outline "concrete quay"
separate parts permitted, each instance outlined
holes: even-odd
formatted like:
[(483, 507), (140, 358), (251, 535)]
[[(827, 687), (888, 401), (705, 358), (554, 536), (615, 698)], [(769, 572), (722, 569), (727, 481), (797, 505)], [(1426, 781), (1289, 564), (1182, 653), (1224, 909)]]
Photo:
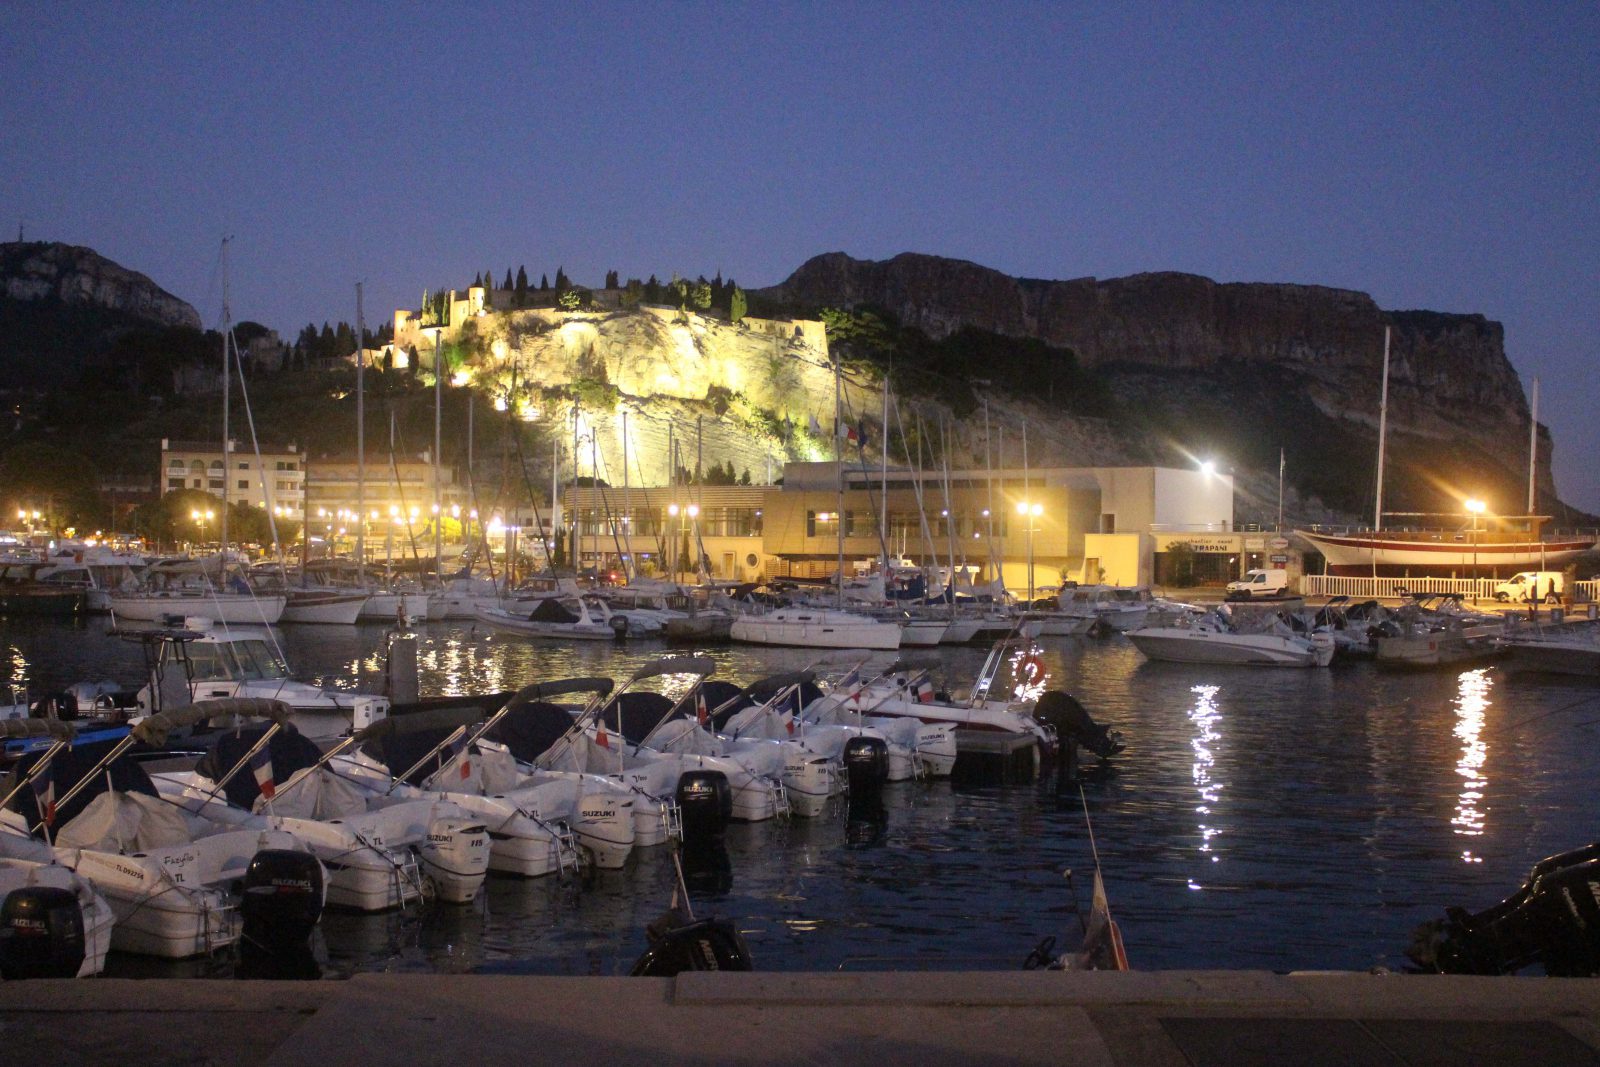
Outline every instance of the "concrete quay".
[(283, 982), (107, 979), (0, 983), (0, 1049), (7, 1064), (141, 1065), (317, 1065), (597, 1063), (688, 1064), (940, 1064), (1204, 1067), (1363, 1065), (1519, 1065), (1600, 1067), (1600, 983), (1592, 979), (1498, 978), (1345, 973), (1278, 974), (1246, 971), (1079, 973), (1020, 971), (975, 973), (694, 973), (670, 979), (364, 974), (345, 981)]

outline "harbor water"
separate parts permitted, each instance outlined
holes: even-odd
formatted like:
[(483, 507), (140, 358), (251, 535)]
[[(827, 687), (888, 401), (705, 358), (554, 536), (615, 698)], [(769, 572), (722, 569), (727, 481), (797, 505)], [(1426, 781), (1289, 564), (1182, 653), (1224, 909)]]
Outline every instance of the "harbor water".
[[(1016, 968), (1043, 937), (1076, 942), (1074, 899), (1087, 911), (1096, 847), (1109, 897), (1134, 968), (1401, 969), (1413, 929), (1454, 903), (1480, 910), (1514, 890), (1537, 859), (1600, 838), (1600, 797), (1593, 754), (1600, 729), (1600, 689), (1493, 668), (1396, 675), (1363, 663), (1313, 671), (1148, 664), (1125, 639), (1045, 638), (1038, 644), (1049, 687), (1074, 693), (1098, 720), (1123, 731), (1128, 748), (1102, 770), (1089, 757), (1081, 787), (1058, 790), (1050, 778), (1023, 785), (953, 786), (948, 780), (888, 785), (879, 804), (839, 805), (823, 818), (732, 826), (723, 852), (685, 857), (694, 911), (735, 919), (762, 971)], [(667, 908), (675, 880), (670, 851), (637, 850), (625, 869), (560, 880), (493, 879), (473, 907), (428, 906), (386, 916), (326, 915), (315, 948), (324, 976), (376, 971), (572, 974), (624, 974), (644, 947), (644, 925)], [(421, 687), (428, 696), (502, 689), (573, 675), (621, 675), (667, 651), (657, 644), (559, 646), (488, 634), (467, 623), (420, 626)], [(14, 621), (1, 630), (12, 684), (38, 693), (86, 680), (139, 681), (141, 649), (93, 619), (77, 624)], [(298, 678), (339, 688), (377, 690), (382, 683), (383, 628), (284, 627), (274, 630)], [(713, 650), (719, 677), (738, 682), (811, 664), (815, 652), (731, 646)], [(169, 963), (114, 956), (108, 974), (226, 974), (228, 960)], [(984, 649), (939, 649), (936, 678), (953, 690), (967, 686), (984, 660)]]

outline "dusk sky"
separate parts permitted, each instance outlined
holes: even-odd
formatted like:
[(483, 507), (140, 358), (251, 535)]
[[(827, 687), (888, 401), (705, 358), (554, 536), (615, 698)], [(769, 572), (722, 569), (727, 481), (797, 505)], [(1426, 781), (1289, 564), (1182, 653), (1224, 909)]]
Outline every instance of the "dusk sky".
[(354, 320), (357, 280), (373, 325), (432, 289), (525, 264), (534, 281), (562, 265), (577, 282), (597, 285), (608, 268), (627, 276), (723, 274), (750, 288), (777, 283), (811, 255), (836, 250), (874, 260), (910, 250), (967, 259), (1016, 275), (1061, 279), (1177, 269), (1225, 281), (1297, 282), (1365, 290), (1384, 308), (1481, 313), (1505, 325), (1507, 354), (1526, 385), (1541, 377), (1541, 418), (1555, 433), (1557, 486), (1569, 503), (1600, 513), (1600, 421), (1594, 372), (1600, 307), (1600, 4), (1563, 4), (561, 4), (61, 4), (12, 1), (0, 8), (0, 229), (91, 247), (196, 305), (208, 327), (220, 321), (219, 239), (230, 234), (234, 318), (265, 322), (290, 338), (307, 322)]

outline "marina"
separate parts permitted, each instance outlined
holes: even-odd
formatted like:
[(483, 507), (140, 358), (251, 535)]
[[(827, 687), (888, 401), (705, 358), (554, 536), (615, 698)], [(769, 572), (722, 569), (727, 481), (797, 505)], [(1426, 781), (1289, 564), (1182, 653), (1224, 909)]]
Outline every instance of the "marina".
[[(695, 908), (734, 921), (761, 971), (1012, 970), (1044, 936), (1075, 937), (1074, 895), (1085, 909), (1093, 863), (1084, 821), (1088, 809), (1107, 886), (1135, 969), (1405, 969), (1412, 931), (1451, 905), (1484, 908), (1521, 882), (1537, 859), (1588, 843), (1600, 811), (1590, 763), (1600, 692), (1566, 678), (1509, 672), (1503, 665), (1397, 675), (1363, 662), (1310, 671), (1264, 671), (1236, 666), (1146, 662), (1124, 636), (1038, 639), (1041, 688), (1069, 692), (1128, 745), (1104, 765), (1085, 755), (1081, 787), (1058, 792), (1052, 776), (1022, 782), (908, 781), (886, 785), (877, 804), (836, 800), (820, 816), (730, 824), (722, 848), (686, 853), (686, 881)], [(329, 910), (312, 941), (320, 973), (400, 972), (623, 975), (644, 948), (644, 927), (666, 907), (675, 878), (668, 848), (637, 849), (620, 869), (534, 881), (491, 876), (472, 904), (418, 906), (375, 916)], [(532, 682), (583, 676), (623, 677), (663, 653), (659, 642), (553, 644), (494, 634), (465, 621), (418, 626), (420, 685), (425, 696), (513, 690)], [(111, 634), (107, 619), (9, 621), (4, 632), (13, 680), (46, 691), (91, 678), (136, 684), (143, 668), (138, 646)], [(300, 680), (319, 686), (374, 693), (382, 688), (384, 627), (274, 628)], [(815, 664), (815, 650), (728, 646), (709, 651), (717, 678), (738, 683)], [(106, 974), (130, 976), (224, 976), (234, 964), (226, 954), (175, 963), (110, 953)], [(935, 684), (959, 688), (979, 672), (984, 648), (946, 649)]]

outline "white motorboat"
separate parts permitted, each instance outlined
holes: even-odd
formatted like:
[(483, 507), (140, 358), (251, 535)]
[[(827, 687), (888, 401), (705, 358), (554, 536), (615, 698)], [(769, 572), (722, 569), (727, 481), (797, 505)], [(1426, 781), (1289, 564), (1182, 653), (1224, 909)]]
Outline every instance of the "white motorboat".
[[(64, 865), (53, 861), (0, 858), (0, 915), (16, 915), (20, 922), (37, 921), (46, 917), (26, 914), (23, 897), (35, 898), (36, 906), (52, 910), (57, 900), (71, 899), (77, 911), (82, 936), (76, 945), (82, 961), (73, 976), (88, 977), (103, 972), (115, 918), (111, 906), (90, 881)], [(55, 933), (54, 923), (31, 925), (36, 937), (48, 937)], [(5, 964), (18, 946), (0, 945), (0, 964)], [(12, 937), (19, 936), (13, 926)]]
[(109, 597), (109, 610), (118, 621), (160, 622), (173, 618), (202, 615), (227, 623), (270, 625), (279, 621), (287, 602), (282, 594), (257, 594), (250, 592), (232, 592), (198, 589), (175, 589), (156, 591), (113, 591)]
[(520, 613), (513, 608), (477, 608), (474, 615), (477, 621), (498, 631), (531, 638), (565, 640), (614, 640), (626, 635), (626, 628), (611, 624), (609, 613), (602, 602), (590, 597), (555, 596), (539, 600), (530, 611)]
[(1109, 632), (1124, 632), (1144, 626), (1151, 605), (1148, 590), (1098, 585), (1064, 587), (1058, 594), (1058, 607), (1061, 614), (1069, 618), (1089, 619), (1089, 631)]
[[(305, 880), (309, 889), (323, 886), (322, 868), (290, 834), (260, 828), (238, 829), (190, 814), (162, 799), (140, 765), (122, 757), (137, 739), (161, 744), (173, 722), (158, 716), (139, 724), (121, 740), (90, 742), (64, 750), (70, 736), (23, 765), (25, 777), (12, 793), (13, 807), (0, 813), (0, 857), (61, 864), (89, 881), (110, 905), (115, 917), (110, 944), (116, 950), (175, 959), (207, 954), (235, 942), (242, 932), (237, 888), (263, 856), (282, 852), (299, 858), (295, 870), (315, 872)], [(186, 724), (211, 716), (270, 712), (281, 721), (288, 709), (259, 702), (230, 702), (227, 706), (185, 708)], [(57, 777), (76, 782), (56, 800), (52, 782)], [(47, 831), (59, 814), (61, 822), (51, 841), (31, 836), (36, 831)]]
[(187, 618), (183, 629), (142, 631), (135, 635), (146, 644), (152, 678), (137, 696), (138, 707), (147, 712), (172, 708), (188, 702), (242, 697), (282, 701), (293, 708), (296, 726), (310, 738), (332, 738), (387, 715), (389, 699), (378, 695), (327, 689), (294, 680), (271, 631), (264, 627), (220, 625), (204, 617)]
[(1600, 677), (1600, 625), (1591, 619), (1572, 622), (1550, 619), (1543, 622), (1520, 624), (1505, 633), (1500, 639), (1502, 646), (1509, 651), (1513, 670), (1571, 675), (1591, 678)]
[(1261, 615), (1248, 624), (1221, 607), (1185, 624), (1167, 627), (1147, 627), (1129, 632), (1127, 637), (1145, 657), (1152, 660), (1186, 663), (1247, 666), (1305, 667), (1327, 667), (1337, 647), (1328, 633), (1298, 634), (1275, 615)]
[(1502, 615), (1471, 612), (1462, 607), (1460, 594), (1425, 594), (1412, 597), (1378, 627), (1375, 641), (1377, 662), (1385, 667), (1428, 668), (1492, 660), (1504, 652), (1499, 639), (1506, 623)]
[(900, 623), (879, 621), (850, 612), (812, 607), (782, 607), (760, 614), (742, 614), (735, 619), (730, 630), (732, 640), (749, 644), (839, 649), (896, 650), (901, 644), (901, 628)]

